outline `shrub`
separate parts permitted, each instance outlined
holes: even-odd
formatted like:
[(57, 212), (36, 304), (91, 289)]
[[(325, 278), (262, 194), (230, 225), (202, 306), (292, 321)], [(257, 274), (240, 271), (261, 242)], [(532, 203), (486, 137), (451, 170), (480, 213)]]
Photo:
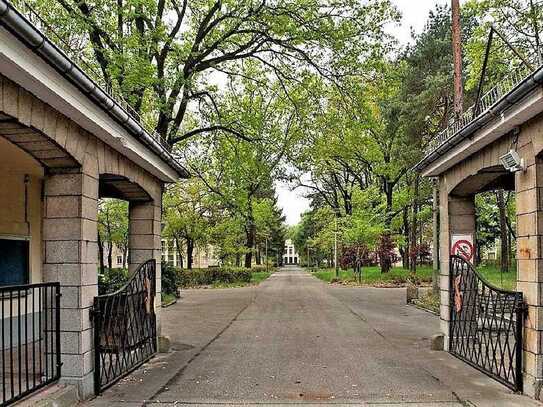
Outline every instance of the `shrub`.
[(250, 269), (231, 267), (210, 267), (208, 268), (187, 270), (187, 269), (177, 270), (177, 281), (179, 286), (184, 287), (193, 287), (216, 284), (228, 284), (240, 282), (249, 283), (251, 280), (252, 274), (252, 270)]
[(269, 271), (271, 272), (274, 267), (273, 266), (270, 261), (270, 263), (268, 267), (268, 271), (265, 264), (253, 266), (250, 270), (252, 272), (264, 272)]
[(378, 244), (377, 251), (382, 272), (387, 272), (391, 269), (393, 264), (399, 260), (398, 256), (396, 254), (395, 250), (396, 246), (389, 233), (386, 233), (381, 236)]
[(162, 292), (166, 294), (175, 295), (177, 296), (177, 287), (179, 282), (178, 275), (176, 268), (168, 264), (169, 263), (162, 262), (161, 267), (161, 280)]
[(105, 268), (103, 273), (98, 273), (98, 291), (99, 295), (111, 293), (118, 290), (127, 282), (129, 277), (127, 269), (119, 268)]
[(366, 245), (361, 244), (359, 245), (355, 245), (349, 246), (344, 248), (339, 262), (342, 269), (362, 267), (363, 266), (369, 266), (371, 263), (371, 253)]
[(409, 254), (411, 262), (415, 261), (423, 264), (432, 262), (432, 254), (430, 245), (426, 241), (421, 244), (417, 244), (413, 249), (412, 247)]

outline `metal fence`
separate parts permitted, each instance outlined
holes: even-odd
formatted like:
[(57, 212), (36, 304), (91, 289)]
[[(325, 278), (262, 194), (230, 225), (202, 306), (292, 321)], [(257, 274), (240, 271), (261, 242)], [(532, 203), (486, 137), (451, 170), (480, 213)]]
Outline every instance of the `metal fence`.
[(511, 91), (534, 71), (524, 64), (522, 64), (508, 74), (489, 90), (481, 96), (479, 103), (471, 106), (466, 110), (458, 118), (453, 114), (451, 114), (447, 127), (436, 135), (428, 144), (425, 149), (425, 155), (429, 155), (436, 150), (448, 140), (489, 109), (504, 96)]
[(509, 291), (493, 287), (482, 278), (469, 262), (458, 256), (450, 256), (450, 315), (449, 348), (450, 353), (515, 391), (522, 391), (522, 340), (525, 311), (522, 292)]
[(60, 333), (60, 283), (41, 283), (36, 284), (0, 287), (0, 308), (2, 319), (2, 324), (0, 328), (1, 350), (1, 356), (2, 396), (0, 406), (6, 406), (22, 398), (36, 390), (59, 379), (61, 374)]
[(124, 376), (138, 367), (154, 355), (157, 350), (157, 344), (156, 319), (154, 307), (156, 286), (156, 260), (149, 260), (140, 266), (124, 287), (113, 293), (95, 297), (93, 311), (95, 350), (95, 392), (98, 394)]

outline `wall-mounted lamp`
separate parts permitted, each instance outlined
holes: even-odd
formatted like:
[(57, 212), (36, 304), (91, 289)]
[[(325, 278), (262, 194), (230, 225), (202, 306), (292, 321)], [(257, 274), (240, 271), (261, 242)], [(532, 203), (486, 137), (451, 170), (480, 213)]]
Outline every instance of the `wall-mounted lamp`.
[(500, 161), (506, 170), (513, 172), (524, 171), (526, 170), (525, 161), (524, 159), (520, 158), (519, 154), (515, 150), (511, 150), (500, 157)]

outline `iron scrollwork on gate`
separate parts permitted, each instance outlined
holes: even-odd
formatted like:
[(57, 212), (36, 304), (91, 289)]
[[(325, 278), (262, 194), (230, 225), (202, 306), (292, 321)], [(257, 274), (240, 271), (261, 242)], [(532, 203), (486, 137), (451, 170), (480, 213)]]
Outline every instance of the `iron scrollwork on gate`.
[(113, 293), (95, 297), (93, 311), (95, 351), (95, 392), (98, 394), (121, 378), (135, 369), (152, 357), (157, 352), (156, 333), (156, 319), (154, 306), (156, 287), (156, 265), (155, 260), (149, 260), (141, 265), (127, 283), (120, 289)]
[(522, 292), (504, 290), (493, 286), (484, 280), (470, 263), (460, 256), (450, 255), (450, 308), (449, 349), (450, 353), (515, 391), (522, 391), (522, 339), (524, 318), (526, 310)]

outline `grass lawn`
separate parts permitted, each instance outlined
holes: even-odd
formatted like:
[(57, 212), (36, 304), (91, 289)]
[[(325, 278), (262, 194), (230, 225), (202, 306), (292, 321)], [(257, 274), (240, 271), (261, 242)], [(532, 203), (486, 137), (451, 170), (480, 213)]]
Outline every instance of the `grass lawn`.
[(508, 290), (516, 290), (516, 285), (517, 274), (514, 265), (512, 270), (506, 273), (501, 273), (499, 266), (489, 265), (484, 266), (479, 266), (477, 269), (484, 278), (490, 283), (498, 288), (502, 288)]
[[(362, 272), (362, 285), (391, 286), (405, 285), (410, 277), (409, 271), (400, 267), (394, 268), (387, 273), (382, 274), (378, 266), (373, 266), (369, 267), (363, 267)], [(431, 283), (432, 273), (432, 267), (426, 266), (417, 267), (416, 277), (419, 282), (426, 284)], [(353, 284), (357, 284), (357, 277), (352, 270), (340, 270), (340, 281), (344, 283)], [(323, 269), (313, 273), (316, 277), (324, 281), (331, 282), (335, 277), (335, 273), (334, 269)]]
[(215, 282), (217, 283), (212, 284), (212, 288), (233, 288), (249, 286), (253, 285), (257, 285), (267, 279), (271, 274), (271, 272), (253, 272), (251, 277), (251, 281), (249, 282), (240, 281), (231, 283)]
[[(389, 273), (381, 274), (379, 266), (373, 266), (362, 268), (362, 285), (387, 286), (402, 286), (406, 284), (410, 276), (409, 271), (400, 267), (393, 268)], [(507, 273), (501, 273), (498, 266), (481, 266), (477, 268), (480, 273), (488, 282), (497, 287), (512, 290), (516, 289), (516, 271), (513, 270)], [(417, 281), (423, 285), (427, 285), (431, 283), (432, 275), (432, 267), (428, 266), (418, 266), (416, 274)], [(343, 283), (357, 285), (357, 277), (352, 270), (340, 270), (340, 281)], [(313, 273), (317, 278), (330, 283), (335, 277), (335, 273), (334, 269), (322, 269)]]
[(175, 300), (176, 299), (175, 295), (171, 294), (161, 293), (161, 300), (162, 304), (168, 304)]
[(252, 273), (251, 282), (251, 284), (258, 284), (267, 279), (271, 274), (271, 272), (267, 272), (263, 271), (265, 272), (256, 272)]

